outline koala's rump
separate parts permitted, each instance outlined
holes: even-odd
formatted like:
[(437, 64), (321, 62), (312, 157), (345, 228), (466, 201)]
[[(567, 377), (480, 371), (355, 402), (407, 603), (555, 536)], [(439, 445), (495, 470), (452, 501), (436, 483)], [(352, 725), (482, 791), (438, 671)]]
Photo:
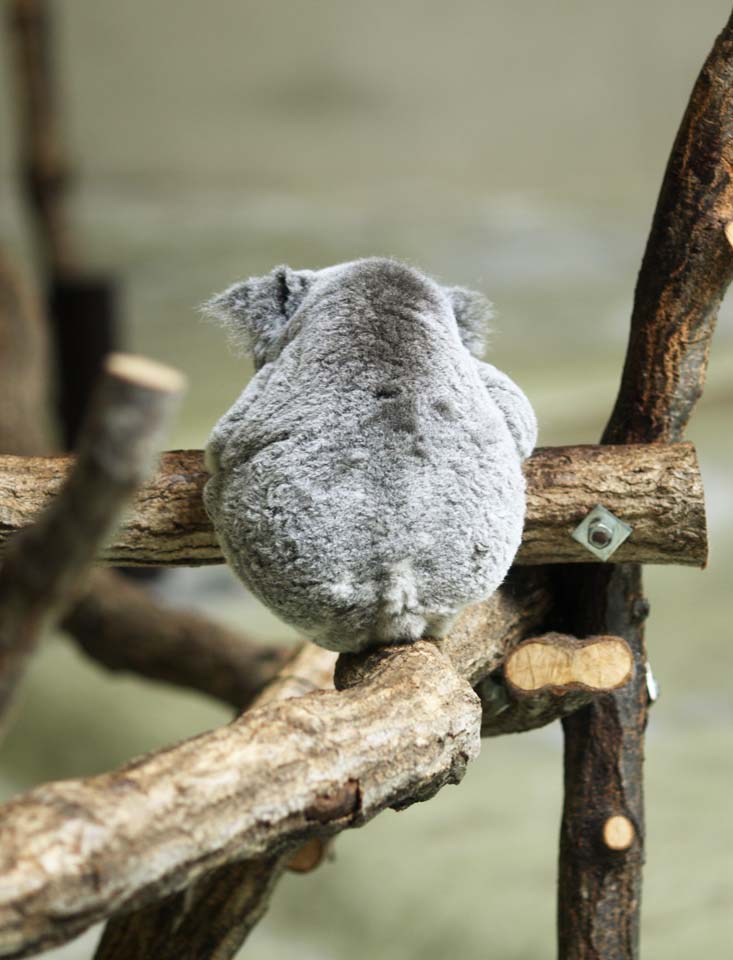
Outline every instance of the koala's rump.
[(314, 430), (301, 421), (287, 436), (273, 428), (271, 443), (261, 434), (258, 451), (211, 482), (206, 502), (219, 530), (224, 531), (223, 546), (231, 563), (251, 590), (284, 619), (336, 649), (355, 649), (372, 644), (414, 639), (447, 623), (465, 604), (489, 596), (502, 580), (520, 543), (525, 485), (506, 425), (482, 388), (462, 398), (385, 397), (380, 405), (360, 406), (360, 417), (340, 416)]

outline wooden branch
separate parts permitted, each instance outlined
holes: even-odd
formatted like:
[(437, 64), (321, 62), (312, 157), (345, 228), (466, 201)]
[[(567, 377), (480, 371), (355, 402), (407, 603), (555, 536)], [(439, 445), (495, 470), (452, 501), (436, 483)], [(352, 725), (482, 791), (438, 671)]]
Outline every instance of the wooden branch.
[[(312, 836), (326, 836), (362, 823), (383, 809), (427, 798), (442, 784), (458, 779), (477, 748), (481, 707), (468, 685), (453, 672), (474, 682), (500, 665), (507, 648), (543, 626), (551, 600), (538, 572), (515, 571), (504, 591), (465, 613), (454, 634), (440, 644), (443, 652), (429, 642), (387, 649), (365, 658), (340, 657), (338, 674), (348, 690), (308, 692), (300, 698), (274, 701), (247, 712), (233, 724), (98, 777), (47, 785), (21, 796), (0, 809), (0, 956), (21, 956), (68, 939), (104, 917), (168, 896), (227, 862), (288, 854)], [(292, 693), (304, 689), (297, 678), (283, 679)]]
[(47, 0), (11, 0), (7, 7), (8, 24), (13, 45), (16, 80), (16, 96), (19, 107), (21, 158), (21, 169), (30, 207), (33, 212), (37, 234), (48, 269), (53, 273), (70, 273), (76, 268), (76, 253), (73, 247), (64, 202), (69, 179), (69, 167), (61, 134), (52, 60), (51, 17)]
[(724, 231), (733, 219), (733, 15), (720, 34), (697, 80), (668, 161), (636, 287), (628, 349), (619, 393), (603, 442), (609, 443), (670, 442), (680, 439), (703, 388), (711, 341), (721, 301), (733, 277), (733, 253)]
[[(707, 553), (703, 489), (694, 448), (689, 443), (651, 449), (646, 446), (614, 447), (579, 446), (539, 449), (526, 464), (528, 503), (523, 542), (516, 560), (520, 564), (594, 562), (594, 556), (570, 535), (585, 515), (599, 502), (633, 527), (632, 536), (615, 552), (613, 560), (704, 565)], [(201, 565), (224, 561), (202, 502), (202, 489), (208, 477), (200, 451), (172, 451), (163, 455), (157, 476), (141, 490), (114, 539), (101, 553), (101, 562), (120, 565)], [(26, 458), (0, 457), (0, 543), (34, 519), (40, 509), (54, 497), (73, 463), (70, 458)]]
[[(619, 394), (603, 439), (605, 443), (669, 442), (680, 439), (703, 387), (711, 339), (720, 302), (733, 274), (733, 254), (724, 233), (733, 216), (733, 15), (715, 44), (696, 83), (668, 163), (636, 289), (629, 342)], [(615, 567), (556, 568), (558, 589), (565, 610), (565, 627), (574, 634), (611, 633), (625, 638), (634, 654), (635, 676), (619, 693), (604, 695), (565, 720), (565, 797), (561, 830), (558, 914), (559, 955), (567, 960), (638, 959), (642, 863), (644, 859), (643, 746), (649, 698), (646, 690), (643, 622), (648, 611), (638, 564)], [(623, 817), (631, 826), (628, 845), (608, 844), (607, 826), (611, 818)]]
[[(563, 721), (565, 740), (565, 792), (560, 845), (559, 908), (559, 954), (564, 957), (600, 960), (608, 955), (630, 960), (638, 955), (639, 910), (644, 832), (643, 809), (643, 734), (647, 717), (648, 698), (645, 677), (646, 660), (642, 623), (648, 607), (642, 595), (640, 567), (624, 564), (606, 569), (598, 567), (584, 571), (582, 577), (559, 574), (560, 585), (568, 591), (568, 620), (581, 632), (608, 630), (625, 638), (634, 653), (635, 678), (617, 693), (604, 695)], [(628, 848), (612, 855), (603, 840), (603, 825), (613, 815), (625, 816), (635, 826), (635, 838)]]
[(286, 648), (257, 643), (193, 611), (166, 607), (125, 578), (110, 570), (95, 570), (87, 583), (83, 593), (59, 624), (76, 642), (81, 650), (98, 663), (113, 671), (129, 671), (153, 680), (194, 689), (240, 709), (246, 707), (292, 657), (293, 651)]
[(45, 451), (47, 442), (45, 417), (48, 379), (48, 347), (45, 327), (39, 305), (17, 267), (0, 246), (0, 452), (11, 452), (22, 455), (35, 454)]
[(118, 354), (110, 356), (97, 399), (85, 428), (76, 464), (61, 492), (34, 523), (12, 541), (0, 570), (0, 711), (4, 710), (44, 622), (66, 609), (82, 585), (100, 545), (108, 535), (118, 513), (148, 469), (168, 414), (182, 387), (182, 378), (174, 371), (141, 358)]
[(581, 639), (554, 632), (525, 640), (509, 652), (501, 670), (486, 678), (476, 689), (482, 700), (482, 736), (524, 732), (565, 717), (591, 702), (598, 694), (623, 686), (630, 680), (633, 670), (633, 656), (625, 641), (617, 637), (592, 637)]
[[(246, 860), (226, 864), (200, 878), (189, 887), (171, 895), (162, 901), (113, 918), (108, 922), (95, 954), (95, 960), (180, 960), (205, 956), (219, 960), (234, 956), (269, 905), (270, 898), (281, 875), (305, 850), (309, 855), (309, 863), (313, 863), (313, 845), (321, 852), (328, 841), (315, 835), (294, 853), (288, 850), (262, 860)], [(254, 707), (301, 696), (318, 689), (333, 689), (333, 672), (337, 655), (307, 643), (255, 702)]]
[[(328, 841), (314, 836), (293, 855), (289, 852), (264, 862), (256, 860), (226, 865), (194, 883), (191, 887), (162, 901), (158, 905), (113, 918), (107, 925), (94, 960), (175, 960), (206, 955), (216, 960), (227, 960), (235, 955), (266, 909), (279, 877), (287, 869), (311, 870), (321, 862)], [(550, 600), (543, 577), (532, 571), (513, 571), (502, 591), (489, 604), (477, 606), (466, 612), (452, 634), (440, 646), (453, 662), (460, 662), (463, 675), (472, 680), (502, 661), (507, 647), (535, 629), (545, 618)], [(334, 656), (308, 645), (290, 666), (283, 669), (280, 679), (267, 689), (257, 704), (302, 695), (315, 687), (330, 685)], [(369, 677), (370, 664), (362, 655), (339, 659), (339, 683), (351, 687)], [(546, 710), (544, 723), (561, 716), (565, 705), (557, 698), (554, 717)]]
[(478, 753), (480, 714), (478, 699), (433, 645), (424, 642), (387, 651), (371, 677), (358, 688), (338, 692), (320, 691), (252, 710), (233, 724), (131, 764), (111, 774), (43, 786), (4, 806), (0, 826), (0, 956), (20, 956), (62, 940), (126, 905), (172, 892), (228, 860), (265, 858), (300, 843), (312, 835), (324, 835), (364, 823), (381, 810), (429, 797), (445, 784), (460, 781), (468, 761)]

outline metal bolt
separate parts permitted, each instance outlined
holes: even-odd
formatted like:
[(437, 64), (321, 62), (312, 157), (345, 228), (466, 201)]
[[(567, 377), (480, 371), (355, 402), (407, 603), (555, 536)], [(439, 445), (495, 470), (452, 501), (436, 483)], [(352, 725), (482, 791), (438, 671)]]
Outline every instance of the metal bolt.
[(632, 534), (632, 528), (599, 503), (585, 517), (572, 533), (574, 539), (600, 560), (607, 561), (617, 549)]
[(613, 530), (600, 519), (595, 519), (589, 524), (588, 531), (588, 540), (596, 547), (602, 548), (606, 547), (610, 544), (613, 537)]

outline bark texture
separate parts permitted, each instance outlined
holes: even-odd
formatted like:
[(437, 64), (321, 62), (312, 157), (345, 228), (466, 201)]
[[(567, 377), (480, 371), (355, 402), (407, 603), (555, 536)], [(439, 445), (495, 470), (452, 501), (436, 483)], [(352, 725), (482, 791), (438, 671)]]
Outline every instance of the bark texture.
[[(185, 960), (222, 960), (233, 957), (266, 910), (277, 882), (285, 869), (292, 866), (293, 856), (286, 850), (269, 858), (230, 862), (205, 875), (186, 888), (140, 909), (114, 917), (108, 922), (95, 954), (95, 960)], [(332, 653), (307, 643), (260, 695), (253, 707), (301, 696), (319, 689), (333, 689), (333, 671), (337, 656)], [(314, 845), (321, 851), (328, 841), (320, 837), (313, 837), (293, 855), (308, 850), (312, 861)]]
[(607, 443), (675, 442), (682, 437), (691, 412), (703, 389), (710, 347), (720, 304), (733, 276), (733, 255), (724, 230), (733, 219), (733, 16), (719, 35), (694, 87), (666, 168), (635, 292), (628, 348), (618, 397), (603, 441)]
[[(327, 683), (334, 655), (317, 649), (315, 656), (330, 658), (318, 675), (302, 661), (312, 646), (284, 670), (261, 704), (230, 725), (96, 778), (47, 785), (22, 796), (0, 810), (0, 956), (21, 956), (70, 938), (105, 916), (141, 907), (179, 891), (228, 862), (276, 857), (276, 868), (310, 837), (323, 837), (360, 824), (387, 806), (399, 807), (430, 797), (441, 784), (455, 781), (477, 749), (481, 705), (468, 684), (500, 665), (506, 649), (543, 626), (552, 600), (538, 571), (515, 571), (505, 591), (465, 614), (455, 636), (437, 646), (426, 642), (383, 650), (368, 657), (341, 657), (337, 664), (340, 691), (312, 690)], [(161, 904), (161, 911), (131, 918), (137, 942), (162, 942), (154, 927), (170, 931), (185, 913), (200, 909), (195, 886), (189, 900)], [(252, 926), (235, 906), (243, 875), (238, 868), (215, 879), (222, 912), (244, 935)], [(108, 942), (122, 944), (119, 920)], [(227, 889), (231, 890), (233, 908), (226, 913)], [(254, 909), (263, 909), (267, 902), (253, 899)], [(269, 885), (269, 874), (262, 874), (260, 882)], [(142, 952), (129, 957), (160, 956)], [(211, 895), (205, 882), (203, 899)]]
[[(640, 568), (636, 565), (587, 568), (580, 576), (567, 573), (568, 615), (580, 633), (608, 630), (626, 639), (635, 656), (635, 678), (619, 691), (595, 698), (589, 705), (565, 718), (564, 803), (561, 831), (558, 918), (559, 956), (568, 960), (606, 960), (610, 958), (635, 958), (638, 954), (639, 926), (644, 832), (643, 783), (643, 736), (647, 718), (648, 698), (645, 677), (646, 652), (644, 648), (642, 622), (647, 610), (642, 594)], [(625, 851), (610, 851), (603, 839), (603, 826), (610, 816), (625, 816), (634, 825), (635, 839)]]
[(0, 956), (22, 956), (69, 937), (118, 909), (173, 892), (231, 859), (260, 859), (291, 849), (313, 835), (324, 835), (364, 823), (381, 810), (429, 798), (443, 785), (460, 781), (468, 761), (478, 753), (480, 716), (479, 700), (435, 646), (422, 641), (410, 647), (388, 650), (365, 683), (346, 691), (320, 691), (254, 708), (233, 724), (98, 777), (45, 785), (4, 806), (0, 823)]
[(165, 367), (121, 355), (111, 357), (92, 412), (85, 427), (76, 463), (58, 497), (51, 501), (38, 520), (13, 540), (0, 569), (0, 713), (6, 708), (26, 662), (44, 625), (71, 603), (89, 571), (101, 543), (108, 536), (120, 510), (151, 466), (152, 458), (168, 416), (182, 386), (182, 377)]
[[(527, 463), (527, 511), (523, 540), (516, 560), (517, 564), (586, 563), (595, 559), (586, 548), (571, 538), (571, 532), (598, 502), (634, 528), (631, 537), (613, 554), (613, 560), (705, 565), (707, 550), (703, 489), (695, 453), (691, 443), (651, 448), (646, 446), (612, 447), (581, 446), (538, 449)], [(200, 451), (172, 451), (163, 455), (157, 476), (141, 490), (111, 543), (99, 555), (103, 563), (129, 565), (202, 565), (224, 561), (202, 501), (202, 489), (208, 477)], [(0, 543), (29, 523), (57, 493), (73, 462), (70, 458), (26, 458), (0, 457)]]
[[(669, 443), (680, 439), (703, 387), (717, 310), (733, 275), (733, 256), (724, 231), (733, 216), (733, 15), (714, 45), (694, 88), (668, 163), (637, 284), (626, 360), (617, 401), (603, 438), (603, 443)], [(596, 631), (625, 637), (635, 656), (635, 677), (622, 691), (602, 697), (565, 720), (565, 800), (561, 833), (558, 915), (559, 956), (566, 960), (633, 960), (638, 957), (641, 872), (644, 856), (643, 741), (648, 705), (643, 621), (648, 611), (638, 565), (555, 569), (569, 631), (581, 636)], [(613, 816), (624, 817), (633, 825), (633, 837), (627, 849), (611, 850), (603, 839), (603, 825)]]

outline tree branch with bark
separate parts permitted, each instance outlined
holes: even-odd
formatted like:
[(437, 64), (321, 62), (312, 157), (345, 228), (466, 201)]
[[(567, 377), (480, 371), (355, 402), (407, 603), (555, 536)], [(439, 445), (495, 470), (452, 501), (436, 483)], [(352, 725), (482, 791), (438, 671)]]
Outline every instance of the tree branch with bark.
[[(633, 446), (580, 446), (537, 449), (524, 466), (527, 483), (527, 511), (522, 542), (516, 560), (519, 565), (568, 562), (591, 563), (595, 557), (571, 536), (573, 530), (599, 501), (633, 528), (632, 535), (616, 551), (613, 560), (704, 565), (708, 556), (703, 487), (695, 451), (690, 443), (651, 449), (641, 444)], [(208, 477), (200, 450), (163, 453), (157, 475), (141, 489), (111, 542), (100, 551), (99, 563), (162, 566), (197, 565), (223, 562), (223, 555), (203, 506), (202, 491)], [(0, 548), (8, 538), (32, 522), (43, 507), (54, 499), (74, 461), (68, 457), (0, 457)]]
[[(733, 220), (733, 14), (713, 47), (696, 81), (667, 165), (635, 291), (628, 346), (620, 390), (602, 442), (613, 444), (667, 444), (680, 440), (703, 386), (718, 309), (733, 275), (733, 255), (724, 230)], [(565, 736), (565, 796), (561, 831), (558, 914), (559, 955), (568, 960), (600, 960), (611, 956), (626, 960), (638, 958), (642, 867), (644, 856), (643, 757), (649, 698), (646, 686), (647, 657), (642, 626), (648, 613), (638, 562), (601, 567), (555, 569), (559, 621), (573, 634), (611, 633), (626, 639), (634, 653), (635, 677), (619, 693), (603, 695), (563, 721)], [(629, 842), (615, 848), (605, 840), (608, 820), (630, 825)]]
[(78, 458), (57, 498), (51, 501), (36, 522), (13, 539), (0, 568), (0, 713), (6, 709), (23, 668), (44, 625), (71, 605), (92, 565), (101, 543), (109, 534), (121, 510), (151, 466), (153, 456), (172, 407), (182, 389), (183, 380), (177, 372), (142, 358), (118, 354), (110, 357), (82, 435)]

